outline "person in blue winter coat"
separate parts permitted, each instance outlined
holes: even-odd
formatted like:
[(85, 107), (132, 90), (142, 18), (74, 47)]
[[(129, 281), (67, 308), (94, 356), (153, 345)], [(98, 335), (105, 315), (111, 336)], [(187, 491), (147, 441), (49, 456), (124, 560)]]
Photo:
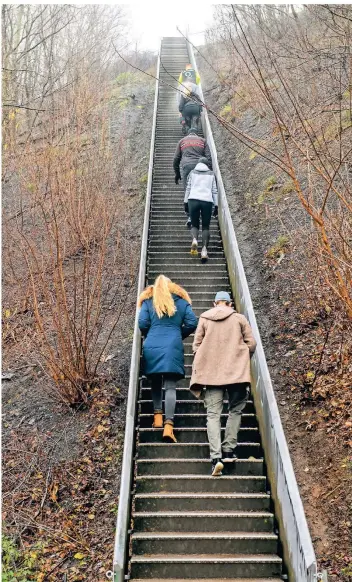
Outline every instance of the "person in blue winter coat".
[(139, 319), (139, 327), (144, 337), (142, 365), (144, 373), (150, 379), (154, 410), (154, 428), (163, 428), (162, 409), (162, 390), (163, 384), (165, 391), (165, 418), (163, 440), (170, 442), (177, 442), (173, 432), (174, 417), (176, 402), (176, 382), (185, 376), (183, 339), (187, 338), (196, 329), (198, 321), (192, 309), (190, 297), (185, 290), (163, 275), (159, 275), (155, 281), (154, 285), (146, 288), (139, 297), (138, 304), (140, 308)]

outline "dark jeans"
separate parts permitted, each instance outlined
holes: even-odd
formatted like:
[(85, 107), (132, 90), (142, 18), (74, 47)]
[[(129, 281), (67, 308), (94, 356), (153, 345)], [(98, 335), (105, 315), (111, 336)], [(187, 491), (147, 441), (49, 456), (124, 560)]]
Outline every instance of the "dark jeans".
[(183, 108), (182, 115), (184, 118), (187, 126), (196, 129), (198, 129), (199, 121), (201, 110), (200, 106), (195, 103), (187, 103)]
[(154, 411), (162, 411), (162, 389), (164, 384), (165, 394), (165, 420), (173, 420), (174, 418), (176, 402), (176, 384), (179, 376), (172, 374), (164, 373), (166, 374), (154, 374), (149, 376), (151, 383), (151, 387)]
[(200, 215), (202, 220), (202, 244), (207, 247), (209, 245), (210, 237), (210, 229), (209, 231), (212, 209), (213, 204), (210, 202), (206, 202), (195, 199), (189, 199), (188, 204), (189, 212), (192, 226), (191, 231), (193, 237), (198, 239), (200, 220)]
[(186, 191), (188, 177), (190, 172), (195, 168), (198, 163), (198, 160), (193, 163), (187, 164), (183, 166), (182, 167), (182, 177), (183, 181), (184, 191)]

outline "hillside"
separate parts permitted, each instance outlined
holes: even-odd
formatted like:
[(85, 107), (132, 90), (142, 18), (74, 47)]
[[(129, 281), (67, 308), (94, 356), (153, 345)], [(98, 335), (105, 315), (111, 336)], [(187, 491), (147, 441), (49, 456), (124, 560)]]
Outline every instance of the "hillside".
[[(337, 56), (350, 30), (350, 8), (337, 8), (340, 18), (319, 7), (311, 7), (298, 15), (276, 13), (272, 8), (244, 8), (238, 12), (239, 22), (249, 27), (247, 50), (233, 46), (229, 38), (231, 27), (236, 25), (236, 16), (219, 8), (218, 27), (209, 33), (209, 42), (196, 53), (208, 107), (220, 116), (220, 121), (210, 114), (220, 164), (235, 229), (281, 415), (316, 552), (322, 569), (327, 568), (330, 580), (349, 581), (351, 574), (352, 426), (351, 412), (352, 364), (352, 326), (347, 305), (337, 297), (329, 284), (325, 259), (313, 221), (302, 204), (292, 181), (276, 166), (261, 156), (258, 142), (275, 154), (282, 155), (282, 146), (268, 105), (248, 71), (259, 71), (275, 90), (271, 97), (281, 116), (288, 123), (289, 99), (283, 100), (282, 86), (289, 88), (287, 75), (292, 61), (300, 63), (307, 57), (304, 68), (297, 67), (290, 81), (301, 89), (292, 95), (299, 101), (306, 95), (304, 105), (322, 132), (331, 136), (325, 151), (318, 152), (326, 156), (341, 145), (346, 156), (343, 171), (347, 181), (336, 171), (336, 184), (340, 183), (348, 201), (352, 201), (350, 182), (351, 156), (349, 149), (351, 141), (350, 72), (346, 73), (343, 56), (340, 85), (341, 99), (331, 76), (337, 74)], [(319, 186), (308, 162), (294, 151), (294, 144), (303, 139), (299, 120), (291, 111), (292, 122), (285, 139), (292, 148), (293, 163), (304, 194), (308, 199), (310, 185), (312, 206), (319, 204)], [(342, 256), (347, 264), (345, 279), (351, 298), (351, 247), (348, 243), (352, 225), (352, 213), (338, 205), (335, 200), (329, 200), (330, 206), (326, 214), (327, 232), (340, 220), (348, 239)], [(327, 94), (330, 98), (326, 109), (343, 109), (346, 121), (340, 133), (332, 135), (332, 127), (339, 120), (321, 109)], [(317, 69), (317, 54), (325, 53), (324, 59), (328, 59), (328, 46), (335, 61), (336, 69)], [(270, 68), (268, 52), (272, 55), (280, 55), (285, 66), (278, 60), (276, 77)], [(257, 141), (253, 150), (238, 139), (239, 132)], [(310, 45), (309, 60), (306, 46), (300, 40), (304, 35)], [(339, 253), (338, 242), (333, 241), (334, 252)], [(282, 42), (284, 33), (287, 40), (285, 47)], [(258, 58), (259, 69), (254, 67)]]

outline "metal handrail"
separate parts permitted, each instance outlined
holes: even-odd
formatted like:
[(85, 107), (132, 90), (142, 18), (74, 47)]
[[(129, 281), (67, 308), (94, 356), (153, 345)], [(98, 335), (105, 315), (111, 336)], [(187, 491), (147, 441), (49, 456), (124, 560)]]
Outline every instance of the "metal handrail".
[[(289, 580), (293, 582), (316, 582), (318, 578), (316, 559), (302, 503), (290, 457), (270, 376), (255, 316), (248, 286), (240, 254), (217, 158), (217, 154), (207, 111), (203, 108), (202, 123), (203, 133), (207, 140), (212, 154), (213, 169), (216, 176), (219, 195), (219, 222), (231, 284), (237, 309), (246, 316), (249, 321), (257, 342), (257, 348), (251, 362), (253, 379), (252, 388), (262, 441), (275, 508), (275, 515), (278, 520), (285, 563), (288, 570)], [(187, 39), (190, 61), (196, 70), (197, 66), (192, 46)], [(204, 103), (203, 91), (200, 83), (199, 87), (201, 98)]]
[[(139, 369), (141, 350), (141, 336), (138, 325), (138, 306), (136, 310), (130, 372), (127, 406), (123, 456), (118, 511), (116, 527), (113, 567), (113, 576), (114, 582), (123, 582), (128, 546), (128, 530), (130, 515), (131, 488), (133, 472), (133, 462), (136, 412), (139, 378)], [(160, 49), (158, 58), (155, 91), (154, 108), (150, 152), (147, 188), (146, 193), (145, 208), (138, 283), (138, 297), (145, 287), (149, 223), (151, 200), (152, 180), (158, 97), (160, 65)]]

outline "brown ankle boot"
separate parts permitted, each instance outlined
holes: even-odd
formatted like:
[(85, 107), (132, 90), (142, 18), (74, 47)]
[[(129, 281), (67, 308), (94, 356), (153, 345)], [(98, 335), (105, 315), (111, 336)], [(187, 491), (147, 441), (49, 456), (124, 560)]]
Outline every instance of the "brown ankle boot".
[(155, 428), (162, 428), (163, 426), (163, 422), (162, 411), (156, 410), (158, 411), (154, 411), (154, 421), (152, 427)]
[(177, 440), (173, 432), (173, 421), (169, 420), (166, 420), (164, 425), (163, 440), (167, 442), (172, 442), (176, 444)]

